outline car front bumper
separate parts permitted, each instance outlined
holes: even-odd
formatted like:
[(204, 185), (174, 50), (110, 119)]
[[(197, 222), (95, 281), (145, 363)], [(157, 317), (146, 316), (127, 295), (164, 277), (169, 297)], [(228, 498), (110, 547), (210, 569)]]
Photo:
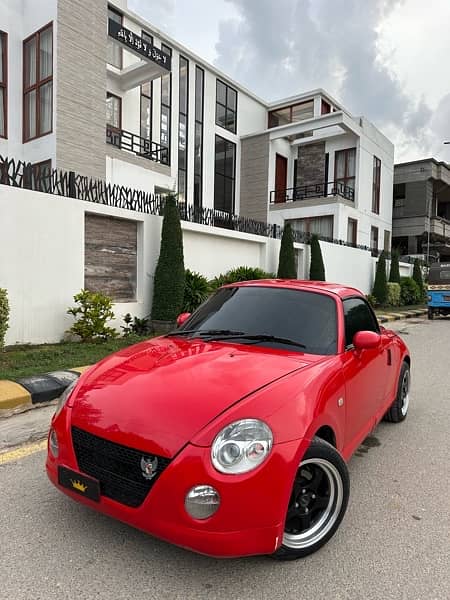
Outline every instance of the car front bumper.
[[(232, 557), (274, 553), (282, 543), (285, 513), (298, 464), (309, 443), (307, 440), (296, 440), (280, 444), (275, 444), (269, 457), (261, 466), (249, 473), (241, 475), (226, 475), (219, 473), (211, 466), (210, 449), (188, 444), (171, 462), (161, 474), (140, 506), (132, 508), (102, 495), (99, 502), (92, 501), (58, 484), (58, 467), (63, 466), (80, 472), (72, 445), (70, 423), (70, 409), (65, 408), (52, 424), (59, 440), (59, 456), (55, 459), (49, 450), (46, 465), (48, 477), (55, 486), (70, 497), (103, 513), (171, 543), (204, 554), (217, 557)], [(209, 518), (202, 520), (192, 518), (185, 510), (185, 498), (190, 489), (198, 485), (210, 485), (218, 491), (221, 501), (217, 512)]]

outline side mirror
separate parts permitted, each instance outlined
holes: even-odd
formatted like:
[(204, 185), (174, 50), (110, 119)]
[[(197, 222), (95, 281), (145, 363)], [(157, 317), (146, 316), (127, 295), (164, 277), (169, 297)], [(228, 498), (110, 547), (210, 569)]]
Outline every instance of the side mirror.
[(360, 331), (355, 334), (353, 338), (353, 342), (354, 348), (358, 350), (369, 349), (373, 349), (379, 346), (381, 341), (381, 337), (378, 333), (371, 331)]
[(176, 320), (177, 326), (179, 327), (184, 324), (191, 315), (192, 314), (188, 312), (184, 312), (179, 315)]

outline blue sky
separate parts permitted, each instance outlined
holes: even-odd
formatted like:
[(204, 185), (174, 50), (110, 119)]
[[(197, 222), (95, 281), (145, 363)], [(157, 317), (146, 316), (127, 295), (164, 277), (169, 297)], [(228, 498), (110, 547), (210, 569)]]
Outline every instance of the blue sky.
[(396, 162), (432, 156), (450, 162), (450, 146), (444, 146), (442, 141), (450, 139), (450, 79), (448, 75), (447, 58), (450, 54), (450, 37), (447, 30), (450, 19), (450, 0), (363, 0), (221, 0), (167, 0), (158, 4), (149, 0), (128, 0), (129, 8), (197, 53), (263, 98), (271, 101), (322, 86), (340, 101), (355, 115), (364, 115), (378, 126), (396, 145)]

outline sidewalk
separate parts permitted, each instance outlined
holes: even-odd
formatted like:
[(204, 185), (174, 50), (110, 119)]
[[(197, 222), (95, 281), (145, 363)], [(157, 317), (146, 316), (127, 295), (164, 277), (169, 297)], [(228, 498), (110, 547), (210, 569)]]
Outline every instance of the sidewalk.
[[(20, 412), (36, 405), (42, 405), (59, 397), (66, 387), (84, 371), (88, 366), (59, 371), (20, 378), (14, 381), (6, 380), (0, 380), (0, 417), (5, 416), (13, 412)], [(380, 310), (375, 311), (380, 324), (398, 320), (422, 316), (427, 314), (427, 308), (422, 309), (406, 310), (386, 313)]]

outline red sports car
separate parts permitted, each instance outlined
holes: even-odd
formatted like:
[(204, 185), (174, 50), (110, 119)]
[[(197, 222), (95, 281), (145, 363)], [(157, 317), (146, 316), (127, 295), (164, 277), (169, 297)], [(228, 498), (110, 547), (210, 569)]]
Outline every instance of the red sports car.
[(158, 537), (191, 550), (219, 557), (268, 554), (280, 559), (300, 558), (317, 550), (334, 535), (346, 511), (350, 488), (346, 461), (382, 418), (395, 423), (405, 419), (409, 405), (410, 357), (404, 342), (394, 333), (381, 327), (365, 298), (358, 290), (334, 284), (292, 280), (264, 280), (223, 286), (194, 313), (179, 316), (178, 330), (122, 350), (98, 363), (65, 391), (52, 421), (48, 446), (47, 471), (52, 483), (74, 499)]

